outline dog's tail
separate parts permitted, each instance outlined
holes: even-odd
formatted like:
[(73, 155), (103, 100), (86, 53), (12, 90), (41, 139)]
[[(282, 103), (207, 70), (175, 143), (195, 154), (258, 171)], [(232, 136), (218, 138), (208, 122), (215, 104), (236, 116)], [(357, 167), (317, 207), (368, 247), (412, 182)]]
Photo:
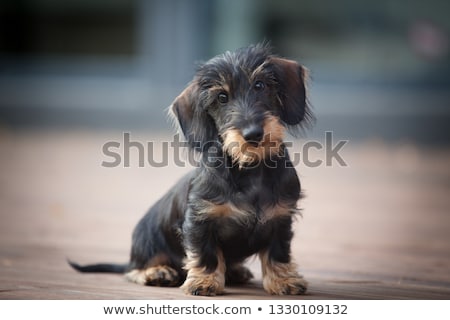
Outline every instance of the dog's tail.
[(73, 268), (78, 271), (80, 272), (97, 273), (125, 273), (128, 267), (128, 264), (114, 264), (104, 263), (88, 265), (83, 265), (83, 266), (71, 261), (71, 260), (67, 259), (68, 264)]

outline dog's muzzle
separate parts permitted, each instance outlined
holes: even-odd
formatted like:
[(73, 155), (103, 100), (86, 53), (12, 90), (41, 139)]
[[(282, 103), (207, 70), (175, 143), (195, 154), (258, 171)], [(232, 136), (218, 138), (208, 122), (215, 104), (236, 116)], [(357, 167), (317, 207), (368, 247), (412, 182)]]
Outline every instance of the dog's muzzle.
[(260, 143), (264, 136), (264, 130), (265, 129), (260, 126), (256, 125), (251, 125), (241, 130), (242, 131), (242, 135), (246, 142), (255, 147)]

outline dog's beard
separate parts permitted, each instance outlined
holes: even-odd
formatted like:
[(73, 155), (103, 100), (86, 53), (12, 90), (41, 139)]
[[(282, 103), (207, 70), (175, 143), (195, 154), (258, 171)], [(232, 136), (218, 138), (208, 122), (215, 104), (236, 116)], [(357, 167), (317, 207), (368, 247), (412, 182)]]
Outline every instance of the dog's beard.
[(238, 164), (239, 168), (255, 166), (269, 157), (280, 155), (285, 129), (284, 127), (280, 122), (276, 116), (267, 116), (264, 122), (264, 138), (256, 145), (245, 140), (242, 135), (240, 130), (234, 128), (226, 130), (222, 135), (224, 151), (232, 158), (233, 162)]

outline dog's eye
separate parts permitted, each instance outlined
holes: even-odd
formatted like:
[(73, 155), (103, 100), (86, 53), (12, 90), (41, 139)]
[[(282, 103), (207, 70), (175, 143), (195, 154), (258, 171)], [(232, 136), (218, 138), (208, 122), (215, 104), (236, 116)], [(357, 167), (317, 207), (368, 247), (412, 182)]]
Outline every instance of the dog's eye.
[(264, 82), (260, 81), (256, 81), (254, 85), (254, 87), (256, 91), (260, 91), (264, 90), (265, 86)]
[(228, 102), (228, 97), (227, 93), (223, 92), (222, 92), (218, 94), (218, 101), (222, 104), (224, 104)]

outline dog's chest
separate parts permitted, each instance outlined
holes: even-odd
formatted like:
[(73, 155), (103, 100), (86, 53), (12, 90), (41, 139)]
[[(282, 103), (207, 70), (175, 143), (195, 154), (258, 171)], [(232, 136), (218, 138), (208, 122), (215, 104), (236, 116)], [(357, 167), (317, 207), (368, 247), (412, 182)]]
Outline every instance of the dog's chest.
[(216, 230), (218, 238), (226, 242), (231, 240), (229, 239), (243, 239), (246, 241), (252, 237), (264, 237), (265, 229), (271, 229), (273, 222), (279, 218), (292, 216), (296, 212), (295, 208), (291, 208), (284, 204), (269, 205), (265, 203), (262, 207), (250, 206), (248, 204), (240, 207), (232, 203), (227, 203), (220, 206), (220, 212), (216, 212), (217, 226), (217, 230)]
[(217, 210), (214, 215), (225, 222), (230, 221), (239, 224), (246, 225), (265, 224), (271, 220), (285, 216), (289, 216), (295, 213), (296, 209), (289, 204), (280, 202), (281, 203), (271, 204), (262, 202), (255, 205), (249, 204), (238, 204), (231, 202), (226, 203), (213, 208)]
[(292, 211), (280, 206), (274, 206), (260, 213), (238, 210), (234, 206), (234, 210), (230, 211), (227, 216), (222, 217), (216, 220), (216, 224), (214, 230), (215, 236), (227, 260), (238, 260), (249, 256), (260, 251), (263, 248), (267, 247), (277, 230), (277, 225), (279, 220), (292, 215)]

